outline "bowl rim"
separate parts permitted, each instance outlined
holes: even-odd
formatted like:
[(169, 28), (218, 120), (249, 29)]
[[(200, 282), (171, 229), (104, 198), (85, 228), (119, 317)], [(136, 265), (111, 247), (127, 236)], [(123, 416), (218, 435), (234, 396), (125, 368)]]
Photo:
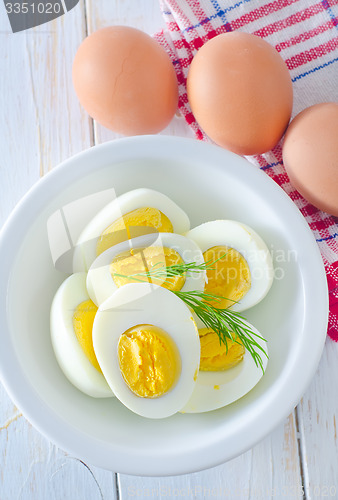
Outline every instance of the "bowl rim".
[[(62, 449), (96, 466), (126, 474), (149, 476), (164, 476), (185, 474), (198, 471), (218, 465), (235, 457), (252, 447), (270, 432), (289, 415), (304, 393), (317, 369), (325, 343), (328, 318), (328, 292), (325, 270), (317, 243), (306, 221), (288, 195), (266, 174), (252, 165), (247, 160), (219, 147), (193, 139), (170, 136), (156, 136), (150, 135), (119, 139), (91, 147), (65, 160), (32, 186), (16, 206), (5, 223), (0, 233), (0, 258), (5, 272), (0, 284), (0, 335), (2, 346), (0, 357), (0, 378), (11, 398), (36, 429)], [(96, 441), (77, 429), (75, 436), (73, 427), (64, 419), (54, 413), (25, 378), (24, 372), (17, 359), (7, 323), (7, 288), (11, 267), (15, 260), (15, 253), (10, 249), (19, 247), (23, 237), (14, 228), (23, 220), (33, 220), (48, 202), (53, 185), (68, 185), (82, 176), (108, 164), (137, 159), (141, 157), (154, 158), (174, 158), (180, 162), (192, 155), (198, 154), (216, 164), (230, 159), (238, 165), (249, 179), (258, 179), (261, 187), (269, 192), (272, 198), (279, 196), (287, 217), (291, 217), (302, 234), (303, 242), (307, 249), (304, 259), (304, 268), (312, 271), (303, 275), (304, 296), (306, 300), (304, 327), (309, 340), (303, 347), (302, 356), (306, 363), (306, 369), (297, 362), (295, 352), (289, 367), (286, 382), (271, 394), (269, 390), (261, 399), (259, 409), (251, 417), (250, 429), (243, 422), (239, 422), (245, 437), (240, 446), (222, 446), (222, 437), (218, 436), (218, 450), (212, 443), (196, 452), (196, 447), (188, 451), (177, 460), (177, 456), (167, 456), (162, 461), (157, 457), (149, 457), (146, 449), (142, 457), (135, 456), (132, 463), (121, 445), (112, 447), (103, 442), (99, 449)], [(93, 159), (89, 167), (81, 165), (82, 158)], [(275, 415), (273, 401), (285, 410)], [(118, 461), (107, 460), (107, 454), (118, 456)], [(52, 431), (61, 426), (63, 431), (55, 436)], [(16, 377), (11, 376), (12, 366), (16, 366)], [(311, 286), (316, 283), (316, 294), (311, 293)], [(183, 148), (184, 155), (176, 153)], [(108, 153), (110, 161), (103, 160)], [(292, 383), (296, 375), (298, 384)], [(151, 471), (148, 462), (152, 459)]]

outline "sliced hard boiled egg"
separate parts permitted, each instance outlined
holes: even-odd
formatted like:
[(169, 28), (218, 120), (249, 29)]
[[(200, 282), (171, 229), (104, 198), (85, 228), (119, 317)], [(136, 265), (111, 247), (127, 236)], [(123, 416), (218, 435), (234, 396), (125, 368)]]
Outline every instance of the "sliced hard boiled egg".
[[(173, 291), (203, 291), (205, 284), (206, 271), (194, 272), (188, 272), (183, 276), (177, 276), (171, 277), (166, 275), (166, 267), (171, 265), (188, 264), (194, 262), (199, 265), (203, 265), (204, 261), (202, 253), (197, 244), (193, 241), (183, 236), (171, 233), (156, 233), (142, 236), (123, 242), (108, 249), (96, 258), (89, 270), (87, 278), (87, 287), (89, 295), (95, 304), (99, 305), (114, 293), (117, 289), (126, 284), (140, 282), (150, 282)], [(147, 276), (147, 272), (153, 273), (151, 278)]]
[(87, 271), (97, 256), (109, 248), (125, 240), (145, 234), (161, 232), (171, 232), (182, 234), (189, 230), (190, 224), (187, 214), (167, 196), (154, 190), (145, 188), (139, 188), (121, 195), (107, 205), (90, 221), (81, 234), (77, 242), (73, 262), (74, 272), (81, 271)]
[(203, 253), (205, 262), (209, 262), (211, 267), (207, 271), (207, 281), (204, 292), (223, 297), (222, 300), (210, 300), (211, 304), (222, 309), (229, 308), (235, 311), (239, 312), (254, 306), (263, 299), (271, 287), (273, 278), (273, 268), (271, 255), (266, 245), (262, 239), (253, 229), (246, 225), (232, 220), (217, 220), (202, 224), (187, 232), (186, 236), (196, 242)]
[(235, 339), (227, 339), (226, 343), (220, 341), (218, 334), (213, 330), (206, 327), (198, 329), (199, 333), (201, 348), (200, 367), (200, 371), (222, 371), (227, 370), (235, 366), (242, 361), (245, 353), (245, 349), (239, 338)]
[(173, 293), (162, 287), (146, 283), (124, 285), (100, 306), (94, 321), (93, 334), (94, 349), (103, 373), (113, 392), (124, 405), (134, 412), (142, 416), (152, 418), (164, 418), (176, 413), (186, 405), (195, 387), (200, 357), (200, 344), (196, 325), (187, 306)]
[[(262, 368), (256, 365), (252, 356), (247, 350), (243, 353), (241, 347), (230, 342), (227, 356), (229, 357), (227, 361), (221, 348), (215, 353), (208, 352), (209, 347), (203, 344), (203, 336), (206, 335), (205, 326), (199, 319), (194, 316), (199, 331), (201, 335), (201, 361), (200, 370), (198, 374), (195, 389), (189, 401), (182, 411), (184, 413), (200, 413), (215, 410), (230, 404), (239, 399), (252, 390), (263, 376)], [(250, 328), (252, 332), (259, 336), (255, 338), (257, 342), (264, 350), (267, 354), (267, 343), (261, 338), (261, 334), (249, 323), (245, 322)], [(256, 349), (262, 360), (264, 372), (267, 365), (267, 358), (257, 347)], [(218, 358), (221, 351), (222, 363)], [(221, 368), (217, 371), (217, 365)]]
[(86, 288), (86, 273), (78, 273), (72, 275), (64, 281), (58, 290), (52, 302), (50, 320), (52, 345), (59, 365), (70, 382), (80, 390), (90, 396), (98, 398), (112, 397), (113, 394), (104, 377), (100, 368), (93, 349), (92, 336), (92, 327), (97, 308), (88, 295)]

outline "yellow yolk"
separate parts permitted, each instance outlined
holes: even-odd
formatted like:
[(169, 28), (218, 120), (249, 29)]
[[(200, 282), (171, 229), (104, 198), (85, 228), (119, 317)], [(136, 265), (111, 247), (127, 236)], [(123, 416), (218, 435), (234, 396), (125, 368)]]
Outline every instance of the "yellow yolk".
[(157, 398), (168, 392), (174, 385), (177, 380), (180, 369), (180, 358), (176, 346), (165, 331), (155, 326), (146, 324), (142, 325), (138, 325), (128, 330), (121, 335), (118, 345), (118, 356), (120, 369), (123, 377), (130, 390), (138, 396), (146, 398)]
[(235, 342), (229, 339), (227, 341), (227, 347), (224, 343), (220, 343), (219, 337), (214, 331), (207, 328), (201, 328), (199, 332), (201, 348), (200, 369), (202, 371), (223, 371), (233, 367), (239, 363), (243, 358), (245, 351), (244, 347), (238, 338)]
[(132, 238), (152, 232), (173, 232), (173, 227), (171, 222), (166, 215), (156, 208), (144, 207), (132, 211), (124, 215), (115, 221), (103, 231), (97, 243), (96, 253), (99, 255), (106, 250), (116, 244), (126, 240)]
[(85, 354), (91, 363), (98, 371), (102, 373), (101, 369), (98, 362), (93, 348), (92, 331), (94, 319), (98, 308), (90, 299), (79, 304), (75, 310), (73, 316), (73, 327), (74, 331), (79, 343), (83, 350)]
[[(172, 291), (179, 291), (183, 286), (186, 279), (182, 276), (176, 276), (169, 278), (164, 277), (156, 278), (155, 276), (151, 277), (143, 276), (129, 277), (133, 274), (140, 273), (144, 273), (151, 270), (155, 265), (157, 269), (162, 265), (169, 266), (184, 263), (179, 253), (173, 249), (164, 247), (148, 247), (141, 249), (134, 249), (132, 256), (130, 251), (124, 252), (115, 257), (110, 266), (110, 271), (115, 284), (119, 287), (129, 283), (136, 283), (140, 281), (147, 282), (162, 286)], [(116, 274), (124, 275), (122, 277)]]
[(216, 246), (209, 249), (203, 253), (204, 260), (212, 262), (216, 261), (207, 272), (207, 281), (204, 292), (224, 297), (222, 300), (214, 300), (208, 302), (217, 308), (224, 309), (229, 307), (242, 298), (249, 290), (251, 286), (251, 276), (249, 267), (245, 259), (237, 250), (223, 246)]

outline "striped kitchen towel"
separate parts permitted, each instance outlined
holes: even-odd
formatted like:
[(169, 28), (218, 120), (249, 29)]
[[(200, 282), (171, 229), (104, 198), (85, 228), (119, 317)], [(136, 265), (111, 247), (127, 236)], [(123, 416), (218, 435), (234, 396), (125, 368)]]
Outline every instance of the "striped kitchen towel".
[[(154, 36), (168, 52), (176, 70), (179, 86), (179, 110), (194, 132), (197, 139), (204, 140), (208, 139), (195, 120), (188, 103), (186, 88), (186, 78), (191, 60), (199, 48), (210, 39), (221, 33), (237, 30), (244, 31), (260, 36), (275, 47), (285, 61), (290, 71), (294, 90), (293, 116), (310, 105), (327, 101), (338, 101), (338, 0), (276, 0), (268, 2), (263, 0), (159, 0), (167, 28)], [(331, 338), (338, 341), (338, 218), (329, 215), (318, 210), (307, 202), (291, 185), (283, 166), (281, 144), (278, 144), (273, 150), (263, 155), (248, 157), (249, 161), (263, 170), (284, 189), (297, 206), (306, 219), (316, 238), (325, 264), (330, 294), (330, 308), (328, 333)]]

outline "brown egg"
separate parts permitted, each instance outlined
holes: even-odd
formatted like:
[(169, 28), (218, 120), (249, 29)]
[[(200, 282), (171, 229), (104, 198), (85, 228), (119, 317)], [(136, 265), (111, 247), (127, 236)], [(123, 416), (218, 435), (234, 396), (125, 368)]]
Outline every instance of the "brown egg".
[(286, 133), (283, 146), (283, 161), (292, 184), (302, 195), (306, 199), (316, 207), (330, 214), (338, 216), (338, 103), (331, 103), (315, 104), (305, 109), (293, 119)]
[(293, 99), (292, 82), (286, 65), (276, 50), (266, 42), (257, 36), (240, 32), (232, 32), (219, 35), (207, 42), (196, 54), (189, 69), (187, 84), (188, 99), (197, 122), (209, 137), (219, 145), (242, 155), (260, 154), (272, 149), (281, 138), (290, 120)]
[(106, 127), (124, 135), (133, 135), (157, 133), (167, 126), (176, 112), (178, 100), (178, 86), (175, 71), (169, 57), (163, 48), (148, 35), (141, 31), (130, 27), (122, 26), (112, 26), (95, 32), (84, 40), (77, 51), (73, 65), (73, 84), (78, 97), (82, 105), (93, 118)]

